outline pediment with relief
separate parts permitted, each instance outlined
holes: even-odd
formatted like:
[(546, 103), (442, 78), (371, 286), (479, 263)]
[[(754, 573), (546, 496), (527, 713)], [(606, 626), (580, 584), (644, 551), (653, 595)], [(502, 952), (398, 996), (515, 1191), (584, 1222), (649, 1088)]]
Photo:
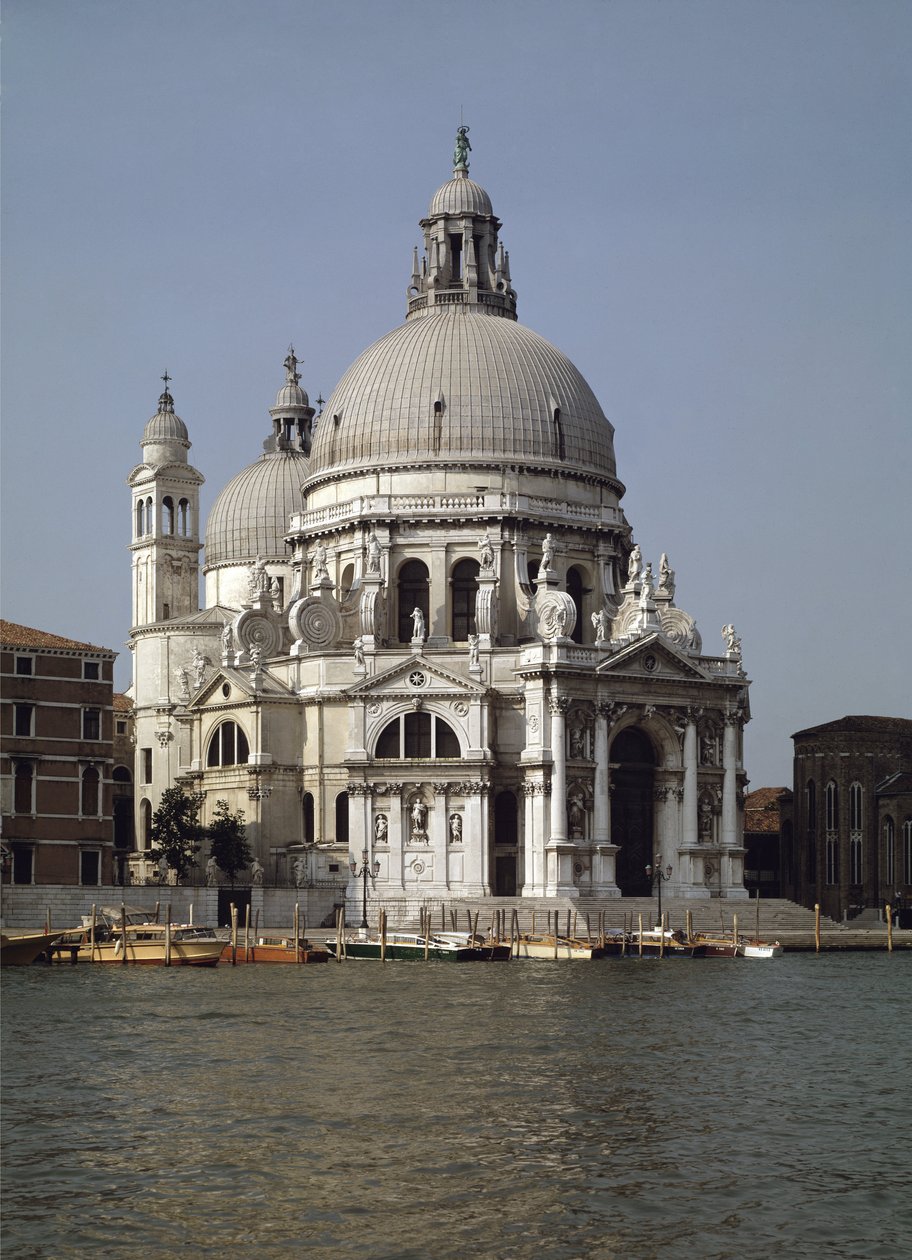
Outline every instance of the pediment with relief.
[(254, 700), (260, 701), (272, 699), (296, 699), (295, 693), (275, 678), (265, 669), (260, 670), (254, 687), (251, 672), (221, 666), (215, 672), (191, 698), (189, 707), (214, 707), (246, 702)]
[(386, 696), (400, 696), (451, 697), (455, 695), (486, 695), (487, 688), (472, 680), (460, 676), (431, 663), (419, 654), (408, 660), (350, 686), (343, 693), (352, 698), (361, 698)]
[(596, 672), (601, 676), (612, 674), (631, 676), (687, 680), (710, 681), (710, 674), (697, 666), (691, 658), (676, 651), (663, 635), (655, 633), (628, 646), (599, 664)]

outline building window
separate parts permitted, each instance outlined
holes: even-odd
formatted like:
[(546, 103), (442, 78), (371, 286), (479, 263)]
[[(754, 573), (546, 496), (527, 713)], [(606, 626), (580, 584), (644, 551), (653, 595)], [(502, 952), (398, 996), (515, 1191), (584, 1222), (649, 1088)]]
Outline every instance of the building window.
[(243, 730), (234, 721), (228, 721), (221, 724), (212, 735), (208, 746), (207, 767), (227, 766), (247, 763), (249, 755), (249, 747), (247, 738)]
[(15, 674), (22, 676), (33, 676), (34, 672), (34, 658), (31, 656), (17, 656), (15, 663)]
[(302, 807), (303, 841), (307, 844), (314, 843), (315, 839), (314, 826), (314, 798), (312, 794), (308, 792), (303, 795)]
[(477, 561), (470, 559), (463, 559), (453, 567), (451, 579), (451, 597), (452, 601), (451, 622), (452, 639), (457, 642), (466, 642), (470, 634), (476, 634), (476, 597), (477, 599), (479, 565)]
[(136, 502), (134, 518), (134, 533), (136, 537), (141, 537), (144, 532), (144, 505), (141, 499)]
[(140, 806), (140, 836), (141, 848), (147, 852), (151, 847), (151, 827), (152, 811), (151, 802), (147, 799), (142, 799)]
[(173, 535), (175, 531), (175, 517), (173, 499), (169, 496), (165, 496), (162, 501), (163, 519), (163, 533), (166, 535)]
[(34, 881), (34, 848), (30, 845), (22, 845), (12, 844), (12, 883), (19, 885), (31, 885)]
[(850, 818), (849, 825), (851, 831), (861, 831), (863, 826), (863, 804), (862, 785), (856, 781), (851, 784), (849, 790), (849, 810)]
[(191, 531), (190, 502), (185, 498), (179, 501), (178, 509), (179, 513), (179, 523), (178, 527), (181, 535), (189, 538)]
[(348, 844), (349, 838), (349, 800), (347, 791), (338, 794), (335, 801), (335, 840), (337, 844)]
[(14, 710), (14, 734), (23, 738), (34, 735), (34, 706), (29, 704), (16, 704)]
[(817, 826), (816, 811), (816, 785), (814, 780), (810, 780), (806, 783), (805, 790), (806, 821), (807, 831), (815, 831)]
[(83, 817), (97, 817), (99, 813), (99, 772), (93, 767), (87, 767), (83, 772), (81, 780), (81, 805), (80, 812)]
[(825, 791), (825, 806), (826, 828), (827, 832), (835, 832), (838, 828), (839, 823), (838, 812), (838, 788), (835, 782), (831, 780), (827, 783)]
[(853, 835), (850, 839), (849, 846), (850, 872), (850, 884), (859, 886), (863, 881), (863, 849), (861, 837)]
[(908, 885), (912, 884), (912, 820), (907, 819), (903, 824), (902, 838), (903, 842), (904, 868), (904, 883)]
[(375, 757), (379, 759), (422, 759), (441, 758), (458, 759), (461, 755), (459, 740), (455, 731), (442, 719), (433, 714), (419, 712), (403, 714), (392, 720), (381, 732), (376, 744)]
[(583, 602), (586, 592), (583, 582), (583, 576), (578, 568), (572, 567), (567, 571), (566, 585), (567, 593), (573, 601), (576, 612), (576, 619), (571, 636), (572, 641), (582, 645), (583, 639)]
[(88, 680), (99, 680), (100, 676), (100, 664), (96, 661), (83, 661), (83, 679)]
[(127, 723), (126, 719), (117, 719), (115, 723), (116, 735), (127, 735)]
[(16, 764), (14, 776), (14, 814), (33, 814), (35, 810), (35, 798), (34, 794), (35, 784), (34, 768), (30, 762), (20, 762)]
[(830, 886), (836, 886), (839, 881), (839, 861), (838, 838), (828, 834), (826, 841), (826, 860), (825, 883)]
[(398, 626), (399, 642), (409, 643), (413, 636), (413, 627), (412, 614), (415, 608), (421, 609), (425, 626), (429, 630), (429, 580), (427, 567), (420, 560), (410, 560), (403, 564), (398, 574)]
[(80, 855), (80, 884), (90, 886), (96, 886), (100, 884), (100, 852), (96, 850), (83, 850)]
[(145, 522), (144, 533), (150, 535), (154, 533), (154, 511), (152, 498), (148, 497), (146, 501)]
[(101, 735), (101, 713), (99, 709), (95, 708), (87, 708), (82, 711), (82, 739), (95, 741), (100, 739)]
[(141, 757), (140, 780), (143, 785), (150, 785), (153, 780), (152, 755), (152, 747), (140, 749)]
[(883, 838), (884, 870), (884, 876), (888, 894), (895, 884), (895, 827), (892, 817), (886, 817), (883, 822), (882, 834)]

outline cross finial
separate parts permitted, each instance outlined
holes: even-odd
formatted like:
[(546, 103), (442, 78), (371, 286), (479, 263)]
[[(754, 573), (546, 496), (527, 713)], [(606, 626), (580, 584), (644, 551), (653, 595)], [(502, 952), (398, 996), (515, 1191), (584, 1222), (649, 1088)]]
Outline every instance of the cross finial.
[(166, 370), (160, 379), (162, 379), (165, 384), (166, 392), (168, 389), (168, 385), (172, 379)]

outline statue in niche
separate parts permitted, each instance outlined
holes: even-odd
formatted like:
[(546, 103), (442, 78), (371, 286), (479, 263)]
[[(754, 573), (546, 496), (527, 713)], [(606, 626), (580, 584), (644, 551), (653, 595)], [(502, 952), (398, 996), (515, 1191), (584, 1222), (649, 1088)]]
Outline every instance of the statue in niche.
[(635, 544), (630, 554), (628, 562), (628, 585), (634, 584), (639, 579), (642, 563), (642, 553), (639, 544)]
[(571, 833), (577, 835), (581, 835), (583, 830), (584, 810), (584, 802), (583, 797), (579, 794), (575, 794), (570, 797), (568, 811)]
[(480, 554), (480, 566), (482, 571), (491, 571), (494, 567), (494, 550), (487, 532), (479, 542)]
[(701, 737), (701, 762), (705, 765), (711, 765), (715, 764), (715, 740), (712, 732), (704, 732)]
[(702, 843), (709, 843), (711, 838), (712, 820), (712, 812), (710, 803), (705, 800), (700, 803), (700, 835)]
[(221, 638), (223, 653), (227, 654), (231, 652), (233, 648), (233, 629), (231, 623), (226, 623), (223, 628)]
[(368, 541), (367, 554), (367, 572), (373, 574), (379, 574), (381, 571), (381, 548), (375, 533), (372, 532)]
[(412, 637), (413, 641), (419, 641), (423, 642), (426, 636), (425, 618), (422, 609), (416, 606), (412, 612), (411, 617), (413, 624), (413, 633)]
[(354, 641), (353, 645), (354, 659), (355, 668), (365, 668), (365, 658), (362, 638), (358, 637)]
[(463, 828), (462, 818), (460, 814), (454, 812), (449, 817), (449, 837), (451, 843), (458, 843), (462, 842)]
[(471, 669), (480, 667), (479, 654), (479, 636), (476, 634), (471, 634), (468, 639), (469, 649), (469, 665)]
[(264, 877), (264, 869), (258, 858), (254, 858), (251, 867), (251, 881), (254, 886), (262, 886)]
[(542, 544), (542, 556), (537, 577), (542, 577), (551, 570), (551, 564), (553, 557), (553, 540), (551, 534), (547, 533)]
[(388, 820), (386, 814), (378, 814), (375, 819), (374, 830), (375, 843), (379, 845), (386, 845), (388, 842)]
[(322, 543), (318, 543), (314, 550), (312, 562), (312, 578), (315, 583), (329, 578), (327, 563), (327, 549)]
[(608, 637), (608, 619), (607, 614), (603, 608), (598, 611), (591, 614), (591, 619), (595, 634), (596, 642), (606, 641)]
[(570, 731), (570, 752), (571, 758), (578, 759), (585, 758), (586, 751), (585, 728), (581, 725), (574, 725)]
[(293, 864), (293, 878), (296, 889), (300, 887), (306, 882), (306, 860), (303, 855), (297, 857)]
[(426, 836), (427, 816), (427, 807), (422, 801), (416, 801), (413, 805), (411, 811), (411, 836), (417, 838), (422, 838)]
[(721, 632), (726, 642), (727, 653), (741, 657), (741, 639), (737, 635), (733, 624), (724, 625)]
[(461, 167), (468, 169), (468, 154), (471, 150), (471, 145), (468, 139), (468, 135), (469, 127), (463, 125), (458, 128), (456, 137), (454, 153), (454, 167), (458, 168)]

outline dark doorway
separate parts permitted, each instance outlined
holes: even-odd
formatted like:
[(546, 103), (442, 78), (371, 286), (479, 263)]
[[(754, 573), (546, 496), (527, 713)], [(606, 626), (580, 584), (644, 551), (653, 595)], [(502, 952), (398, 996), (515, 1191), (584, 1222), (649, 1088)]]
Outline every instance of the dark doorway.
[(231, 907), (232, 903), (237, 907), (239, 930), (244, 928), (247, 908), (251, 905), (251, 888), (219, 888), (218, 893), (218, 927), (231, 927)]
[(494, 851), (494, 895), (499, 896), (516, 896), (517, 885), (518, 807), (515, 793), (508, 790), (497, 793), (494, 802), (494, 827), (493, 831)]
[(517, 861), (515, 854), (496, 854), (495, 859), (495, 879), (494, 896), (512, 897), (516, 895), (517, 887), (516, 869)]
[(655, 754), (651, 742), (643, 732), (633, 727), (621, 732), (614, 740), (609, 753), (613, 788), (611, 800), (612, 843), (620, 846), (617, 856), (616, 879), (623, 896), (649, 896), (651, 892), (650, 880), (644, 868), (653, 862), (653, 813)]

